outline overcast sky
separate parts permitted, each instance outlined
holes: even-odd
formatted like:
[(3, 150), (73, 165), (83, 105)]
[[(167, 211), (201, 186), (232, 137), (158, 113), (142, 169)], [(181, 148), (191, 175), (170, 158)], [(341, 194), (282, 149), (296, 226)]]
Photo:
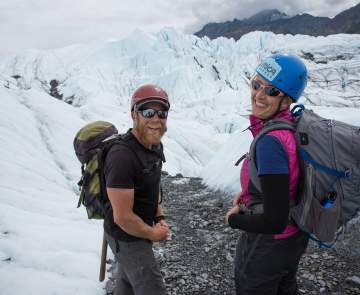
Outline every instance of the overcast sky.
[(182, 32), (191, 33), (198, 31), (208, 22), (219, 22), (229, 20), (246, 18), (264, 9), (276, 8), (289, 15), (294, 15), (300, 13), (307, 13), (317, 16), (327, 16), (332, 17), (344, 10), (357, 4), (360, 0), (304, 0), (300, 1), (278, 0), (139, 0), (0, 0), (0, 55), (18, 52), (26, 48), (53, 48), (62, 47), (76, 43), (87, 43), (112, 38), (121, 38), (127, 35), (137, 28), (147, 32), (155, 32), (164, 26), (173, 27)]

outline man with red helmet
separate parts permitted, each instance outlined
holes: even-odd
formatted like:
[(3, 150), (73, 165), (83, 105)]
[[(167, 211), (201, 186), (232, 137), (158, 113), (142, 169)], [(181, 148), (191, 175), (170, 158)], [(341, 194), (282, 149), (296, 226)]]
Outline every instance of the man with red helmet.
[(168, 238), (169, 229), (164, 217), (163, 209), (159, 203), (160, 185), (162, 162), (165, 161), (161, 139), (165, 132), (168, 112), (170, 105), (167, 93), (161, 88), (155, 85), (143, 85), (134, 92), (131, 101), (131, 115), (133, 122), (133, 127), (123, 137), (123, 144), (117, 144), (112, 146), (107, 154), (104, 165), (104, 171), (108, 197), (110, 202), (106, 209), (104, 227), (107, 240), (117, 260), (117, 269), (115, 294), (128, 295), (132, 294), (137, 295), (159, 295), (166, 294), (166, 290), (160, 270), (152, 252), (152, 241), (164, 241)]

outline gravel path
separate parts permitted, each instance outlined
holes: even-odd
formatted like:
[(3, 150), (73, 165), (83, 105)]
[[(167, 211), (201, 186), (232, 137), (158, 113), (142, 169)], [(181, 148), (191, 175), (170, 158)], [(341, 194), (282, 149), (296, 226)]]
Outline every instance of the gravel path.
[[(191, 294), (196, 295), (225, 294), (234, 295), (233, 270), (233, 260), (236, 242), (241, 232), (230, 228), (225, 224), (224, 216), (231, 202), (232, 196), (211, 190), (202, 184), (200, 178), (184, 178), (180, 176), (173, 177), (163, 174), (164, 204), (166, 210), (167, 220), (170, 226), (171, 232), (170, 240), (165, 243), (155, 243), (154, 248), (162, 270), (169, 295), (184, 295)], [(301, 261), (298, 273), (299, 288), (300, 294), (360, 294), (360, 241), (359, 224), (355, 224), (343, 241), (338, 243), (334, 249), (320, 249), (315, 245), (311, 243)], [(112, 294), (114, 282), (110, 279), (107, 284), (107, 294)], [(108, 271), (112, 272), (112, 266)]]

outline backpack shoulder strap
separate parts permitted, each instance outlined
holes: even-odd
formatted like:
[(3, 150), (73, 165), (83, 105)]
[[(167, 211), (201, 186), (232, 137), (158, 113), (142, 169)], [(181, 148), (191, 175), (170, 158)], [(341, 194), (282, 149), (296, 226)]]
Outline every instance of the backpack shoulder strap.
[(250, 146), (249, 155), (249, 176), (251, 181), (259, 192), (261, 192), (261, 186), (257, 168), (256, 163), (256, 145), (260, 138), (270, 132), (276, 130), (289, 130), (295, 132), (296, 130), (296, 123), (290, 122), (286, 120), (276, 119), (278, 120), (274, 120), (268, 121), (258, 134), (255, 137)]
[(146, 159), (143, 158), (137, 147), (131, 144), (132, 136), (128, 133), (124, 133), (126, 134), (119, 134), (112, 136), (104, 141), (104, 145), (101, 149), (101, 161), (102, 163), (105, 159), (107, 154), (112, 146), (115, 145), (120, 144), (124, 146), (135, 155), (136, 158), (140, 163), (143, 168), (142, 172), (145, 173), (149, 171), (148, 165), (147, 164)]
[(102, 142), (102, 146), (99, 149), (97, 153), (97, 157), (99, 168), (99, 176), (100, 190), (103, 197), (103, 202), (107, 202), (109, 200), (107, 194), (105, 177), (104, 170), (104, 166), (105, 158), (108, 152), (112, 146), (120, 142), (121, 142), (121, 135), (117, 134), (116, 134), (107, 138)]

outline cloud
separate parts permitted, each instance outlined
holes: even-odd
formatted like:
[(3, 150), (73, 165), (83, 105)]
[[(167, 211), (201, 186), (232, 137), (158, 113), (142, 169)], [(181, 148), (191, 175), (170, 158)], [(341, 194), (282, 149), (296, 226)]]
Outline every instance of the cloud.
[(199, 30), (207, 23), (246, 18), (264, 9), (276, 8), (290, 15), (306, 12), (315, 15), (332, 16), (358, 3), (358, 0), (320, 0), (316, 1), (310, 0), (297, 1), (279, 0), (270, 1), (266, 0), (129, 0), (51, 0), (0, 0), (0, 31), (1, 41), (0, 54), (15, 52), (27, 48), (48, 48), (61, 47), (76, 43), (93, 42), (110, 38), (120, 38), (127, 35), (137, 28), (146, 31), (157, 31), (166, 26), (170, 26), (187, 33), (193, 33)]

